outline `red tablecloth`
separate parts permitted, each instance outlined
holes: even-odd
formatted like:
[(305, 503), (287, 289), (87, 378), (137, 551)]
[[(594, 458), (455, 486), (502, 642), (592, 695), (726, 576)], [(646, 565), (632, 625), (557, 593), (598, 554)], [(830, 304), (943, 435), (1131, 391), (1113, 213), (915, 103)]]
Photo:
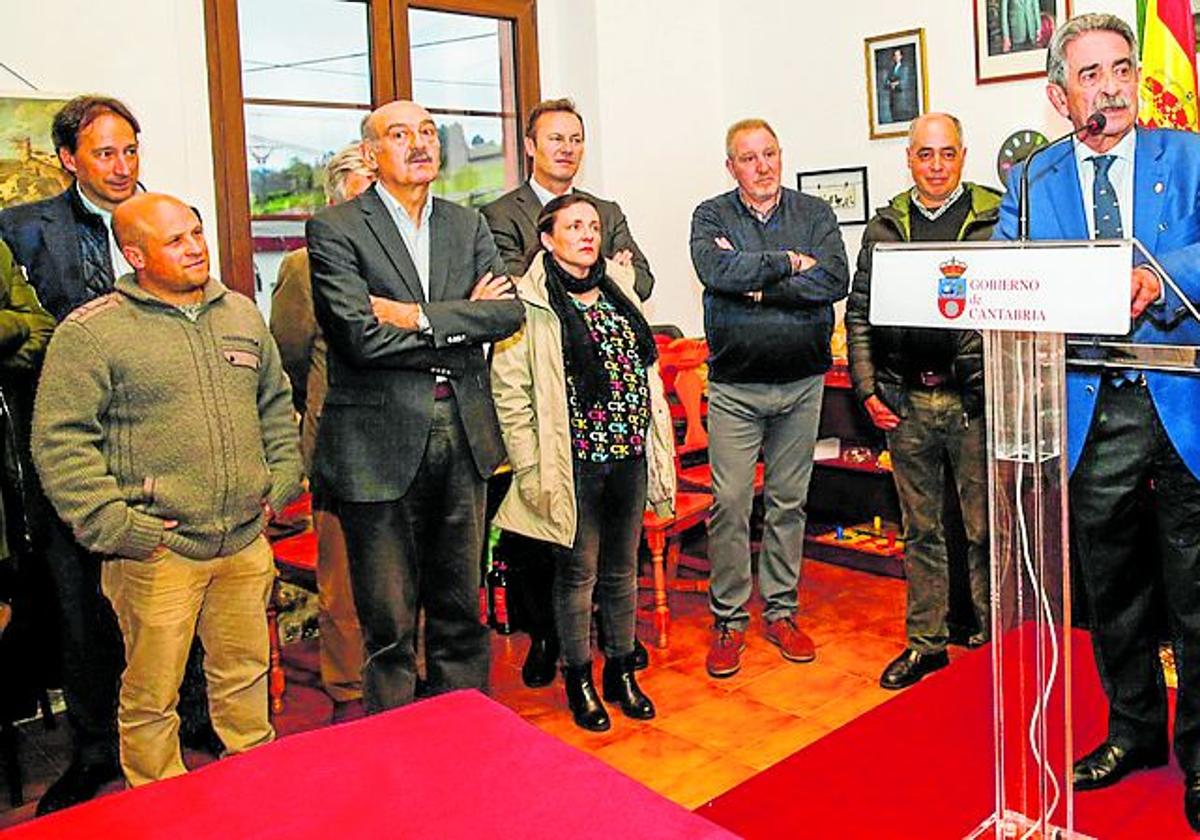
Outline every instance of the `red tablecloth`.
[(100, 838), (104, 840), (199, 840), (203, 838), (439, 838), (640, 838), (730, 838), (734, 835), (691, 813), (591, 757), (543, 733), (494, 701), (474, 692), (456, 692), (378, 716), (285, 738), (265, 747), (203, 767), (183, 777), (108, 796), (0, 833), (5, 840)]

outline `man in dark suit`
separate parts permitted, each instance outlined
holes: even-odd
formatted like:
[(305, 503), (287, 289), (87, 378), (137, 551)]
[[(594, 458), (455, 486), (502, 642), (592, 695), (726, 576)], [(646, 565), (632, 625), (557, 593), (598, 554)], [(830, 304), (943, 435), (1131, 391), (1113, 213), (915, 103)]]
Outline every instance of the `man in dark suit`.
[[(541, 247), (535, 224), (545, 202), (573, 190), (573, 183), (582, 162), (585, 142), (583, 121), (570, 98), (540, 101), (531, 111), (526, 124), (525, 151), (533, 163), (530, 180), (481, 208), (511, 276), (524, 275), (533, 256)], [(503, 546), (520, 572), (515, 594), (524, 614), (531, 641), (521, 676), (529, 687), (543, 687), (554, 681), (559, 650), (551, 601), (554, 561), (546, 544), (520, 535), (505, 534)], [(589, 195), (601, 215), (601, 255), (635, 269), (635, 291), (643, 301), (650, 296), (654, 282), (650, 266), (631, 235), (626, 218), (618, 204)], [(639, 667), (645, 668), (648, 656), (643, 645), (635, 639), (635, 658)]]
[(430, 188), (439, 171), (440, 146), (433, 117), (415, 102), (399, 101), (380, 107), (363, 121), (363, 156), (376, 171), (377, 184), (352, 201), (323, 210), (306, 225), (316, 314), (328, 343), (328, 391), (315, 454), (314, 475), (338, 502), (350, 559), (352, 589), (364, 637), (363, 704), (372, 713), (411, 702), (415, 689), (417, 615), (424, 608), (426, 682), (431, 692), (487, 687), (489, 658), (486, 628), (479, 621), (478, 598), (486, 481), (504, 457), (482, 345), (509, 336), (521, 326), (523, 311), (483, 218), (477, 212), (433, 197)]
[[(73, 98), (54, 116), (51, 135), (62, 165), (73, 177), (73, 183), (58, 196), (0, 211), (0, 237), (9, 245), (17, 262), (25, 268), (41, 302), (58, 323), (79, 306), (111, 291), (117, 277), (131, 271), (110, 231), (113, 211), (138, 190), (140, 123), (124, 103), (109, 97), (89, 95)], [(100, 592), (100, 559), (79, 546), (69, 530), (45, 503), (34, 528), (36, 545), (44, 551), (55, 585), (61, 617), (62, 678), (68, 718), (72, 726), (74, 756), (67, 770), (38, 801), (39, 816), (92, 798), (101, 785), (121, 777), (117, 757), (116, 713), (118, 684), (124, 663), (122, 641), (111, 606)], [(221, 748), (208, 720), (199, 645), (193, 651), (180, 703), (184, 742), (217, 754)]]
[[(582, 162), (584, 150), (584, 127), (582, 119), (571, 100), (564, 98), (540, 102), (531, 111), (526, 125), (525, 150), (533, 165), (530, 180), (482, 208), (509, 274), (515, 276), (524, 275), (533, 256), (541, 248), (536, 229), (536, 222), (543, 205), (551, 199), (574, 189), (572, 185)], [(654, 281), (649, 264), (631, 235), (626, 218), (618, 204), (588, 194), (599, 209), (602, 235), (601, 255), (626, 265), (632, 264), (635, 271), (635, 291), (643, 301), (652, 293)]]
[[(1200, 831), (1200, 584), (1200, 426), (1195, 422), (1200, 380), (1182, 372), (1090, 369), (1067, 372), (1067, 401), (1071, 551), (1081, 572), (1092, 619), (1092, 637), (1100, 677), (1109, 702), (1107, 739), (1074, 764), (1074, 789), (1087, 790), (1113, 785), (1131, 771), (1167, 763), (1168, 703), (1158, 648), (1155, 589), (1164, 592), (1179, 676), (1174, 733), (1174, 753), (1185, 776), (1184, 811), (1194, 830)], [(1037, 156), (1028, 176), (1031, 238), (1035, 239), (1137, 238), (1193, 301), (1200, 295), (1200, 137), (1191, 132), (1135, 129), (1139, 82), (1136, 37), (1127, 23), (1109, 14), (1085, 14), (1067, 21), (1054, 35), (1049, 47), (1047, 92), (1053, 107), (1079, 131), (1074, 142)], [(1156, 267), (1144, 264), (1132, 267), (1130, 293), (1133, 343), (1200, 346), (1200, 324), (1186, 314), (1176, 293), (1164, 285)], [(1138, 543), (1139, 494), (1151, 483), (1160, 552), (1148, 555)], [(1021, 167), (1013, 168), (995, 236), (1016, 239)], [(1106, 118), (1097, 133), (1084, 132), (1090, 116), (1098, 111)]]

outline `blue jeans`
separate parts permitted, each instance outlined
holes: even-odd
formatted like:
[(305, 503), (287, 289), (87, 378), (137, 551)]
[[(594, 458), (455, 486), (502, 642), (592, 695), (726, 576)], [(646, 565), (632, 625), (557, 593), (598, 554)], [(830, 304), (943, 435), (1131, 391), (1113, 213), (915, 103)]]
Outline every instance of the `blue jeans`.
[(574, 480), (577, 511), (577, 526), (572, 548), (555, 546), (553, 550), (556, 563), (553, 586), (554, 611), (564, 660), (568, 666), (584, 665), (591, 660), (590, 637), (593, 590), (597, 593), (605, 639), (607, 658), (632, 653), (634, 642), (636, 598), (636, 563), (645, 506), (647, 475), (645, 458), (597, 464), (574, 461)]
[(805, 508), (824, 389), (824, 376), (818, 375), (788, 383), (770, 384), (709, 383), (709, 454), (713, 477), (714, 509), (708, 528), (708, 551), (711, 564), (710, 605), (716, 622), (744, 631), (750, 617), (744, 606), (751, 595), (750, 518), (754, 494), (753, 484), (756, 463), (761, 449), (765, 468), (763, 540), (759, 559), (759, 590), (766, 603), (764, 615), (767, 623), (796, 613), (806, 518)]

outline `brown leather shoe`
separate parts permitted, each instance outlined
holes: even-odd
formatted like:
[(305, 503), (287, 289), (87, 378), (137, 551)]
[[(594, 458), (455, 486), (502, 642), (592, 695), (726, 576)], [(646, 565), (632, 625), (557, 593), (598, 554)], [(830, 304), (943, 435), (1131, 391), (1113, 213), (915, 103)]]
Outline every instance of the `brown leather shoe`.
[(815, 647), (811, 638), (797, 627), (792, 617), (776, 619), (770, 623), (766, 631), (767, 640), (779, 647), (782, 655), (785, 659), (795, 662), (809, 662), (815, 660)]
[(720, 678), (732, 676), (740, 669), (740, 655), (745, 649), (745, 635), (743, 631), (724, 625), (717, 625), (714, 629), (712, 641), (706, 659), (706, 669), (710, 676)]

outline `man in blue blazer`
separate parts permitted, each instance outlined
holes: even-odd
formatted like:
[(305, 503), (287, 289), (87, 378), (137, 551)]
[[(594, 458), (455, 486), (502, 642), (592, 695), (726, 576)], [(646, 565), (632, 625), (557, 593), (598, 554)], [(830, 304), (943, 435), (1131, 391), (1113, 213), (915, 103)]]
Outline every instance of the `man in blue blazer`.
[[(1200, 378), (1180, 373), (1118, 370), (1103, 372), (1069, 371), (1067, 389), (1072, 544), (1091, 609), (1097, 663), (1110, 706), (1108, 739), (1074, 765), (1074, 787), (1083, 791), (1113, 784), (1133, 770), (1167, 763), (1167, 703), (1151, 608), (1155, 587), (1163, 586), (1173, 629), (1179, 681), (1174, 747), (1186, 777), (1184, 805), (1190, 823), (1200, 831), (1200, 563), (1200, 447), (1196, 414), (1200, 399)], [(1047, 94), (1056, 109), (1081, 131), (1072, 142), (1034, 158), (1029, 179), (1030, 234), (1033, 239), (1138, 238), (1191, 299), (1200, 294), (1200, 136), (1186, 132), (1136, 130), (1138, 76), (1136, 38), (1127, 24), (1112, 15), (1090, 14), (1071, 19), (1057, 31), (1050, 46)], [(1200, 324), (1184, 315), (1179, 299), (1148, 264), (1131, 269), (1132, 342), (1200, 345)], [(1151, 481), (1154, 486), (1154, 512), (1161, 535), (1161, 563), (1151, 563), (1136, 543), (1137, 493)], [(1020, 168), (1013, 168), (995, 237), (1016, 239)], [(1102, 112), (1106, 124), (1099, 133), (1085, 133), (1089, 116)]]

